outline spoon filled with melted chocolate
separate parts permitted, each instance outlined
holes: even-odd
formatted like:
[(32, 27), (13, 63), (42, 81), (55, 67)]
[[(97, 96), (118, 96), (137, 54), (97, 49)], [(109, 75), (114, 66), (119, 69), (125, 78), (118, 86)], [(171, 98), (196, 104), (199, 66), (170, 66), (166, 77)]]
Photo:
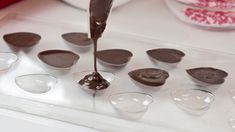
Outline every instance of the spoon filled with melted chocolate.
[(152, 68), (142, 68), (144, 69), (140, 69), (134, 70), (128, 73), (129, 76), (134, 80), (142, 84), (149, 86), (155, 86), (155, 87), (164, 85), (169, 76), (169, 73), (166, 71), (160, 69)]
[(93, 41), (94, 51), (94, 72), (85, 76), (84, 78), (79, 81), (79, 84), (83, 86), (85, 86), (84, 85), (88, 87), (88, 89), (99, 90), (108, 88), (110, 84), (106, 79), (101, 76), (97, 69), (97, 44), (98, 40), (102, 35), (106, 27), (106, 23), (112, 6), (113, 0), (90, 0), (89, 12), (90, 26), (90, 36)]
[(22, 51), (27, 51), (31, 50), (34, 46), (38, 44), (41, 39), (41, 36), (35, 33), (29, 32), (13, 32), (15, 33), (11, 33), (3, 35), (3, 39), (10, 48), (15, 51), (24, 50)]
[(99, 61), (100, 62), (105, 65), (115, 67), (121, 67), (126, 65), (130, 60), (133, 55), (130, 51), (123, 49), (109, 49), (105, 50), (101, 50), (97, 52), (97, 57)]
[(93, 110), (95, 107), (95, 99), (96, 91), (99, 90), (103, 90), (108, 88), (110, 84), (110, 82), (106, 79), (98, 72), (97, 67), (97, 44), (98, 40), (102, 35), (106, 27), (106, 23), (112, 7), (113, 0), (90, 0), (89, 10), (89, 14), (90, 32), (90, 37), (93, 41), (94, 53), (94, 69), (93, 73), (92, 73), (85, 75), (85, 77), (79, 81), (77, 82), (83, 87), (87, 87), (87, 89), (92, 90), (94, 91), (93, 96)]
[(65, 33), (61, 35), (65, 42), (69, 45), (73, 47), (82, 48), (88, 48), (92, 45), (92, 41), (89, 37), (88, 39), (88, 35), (87, 33), (79, 32), (68, 32), (70, 33)]

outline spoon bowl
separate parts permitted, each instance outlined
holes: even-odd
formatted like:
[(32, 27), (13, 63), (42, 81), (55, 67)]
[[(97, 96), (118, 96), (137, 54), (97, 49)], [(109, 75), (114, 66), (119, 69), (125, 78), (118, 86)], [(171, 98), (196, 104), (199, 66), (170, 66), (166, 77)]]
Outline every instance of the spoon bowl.
[(5, 52), (0, 52), (0, 72), (3, 72), (8, 70), (17, 62), (18, 58), (16, 54)]
[(107, 66), (115, 68), (118, 67), (123, 67), (127, 65), (127, 64), (131, 59), (133, 55), (132, 52), (124, 49), (107, 49), (105, 50), (101, 50), (97, 52), (97, 57), (99, 62), (104, 65)]
[(111, 104), (120, 115), (126, 117), (133, 119), (133, 118), (137, 119), (141, 117), (147, 110), (150, 105), (153, 101), (153, 97), (151, 95), (144, 93), (132, 92), (128, 92), (126, 93), (120, 93), (114, 94), (109, 97), (109, 100)]
[(82, 52), (86, 52), (87, 51), (92, 47), (92, 43), (93, 43), (92, 39), (88, 38), (88, 34), (87, 33), (79, 32), (71, 32), (69, 33), (65, 33), (61, 35), (61, 36), (66, 44), (73, 48), (78, 49), (78, 51)]
[(17, 85), (17, 86), (26, 91), (31, 93), (38, 94), (46, 93), (47, 92), (57, 84), (57, 79), (54, 77), (48, 74), (27, 74), (29, 75), (25, 75), (19, 76), (15, 78), (15, 82)]
[(173, 100), (179, 108), (180, 108), (186, 112), (193, 115), (201, 115), (205, 113), (210, 107), (213, 102), (215, 97), (214, 96), (213, 94), (207, 91), (199, 89), (179, 89), (177, 90), (173, 90), (173, 92), (171, 94)]

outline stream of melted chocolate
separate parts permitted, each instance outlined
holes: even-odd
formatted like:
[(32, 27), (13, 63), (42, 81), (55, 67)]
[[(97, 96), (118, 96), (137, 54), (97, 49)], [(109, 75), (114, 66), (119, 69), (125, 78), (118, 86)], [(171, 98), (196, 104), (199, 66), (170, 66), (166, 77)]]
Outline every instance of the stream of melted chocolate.
[(112, 6), (113, 0), (90, 0), (89, 16), (90, 18), (90, 36), (93, 41), (94, 49), (94, 72), (91, 74), (87, 75), (81, 80), (79, 82), (80, 85), (84, 85), (88, 87), (89, 89), (98, 90), (106, 89), (111, 84), (106, 80), (98, 73), (97, 66), (97, 44), (98, 40), (102, 35), (106, 27), (106, 23)]

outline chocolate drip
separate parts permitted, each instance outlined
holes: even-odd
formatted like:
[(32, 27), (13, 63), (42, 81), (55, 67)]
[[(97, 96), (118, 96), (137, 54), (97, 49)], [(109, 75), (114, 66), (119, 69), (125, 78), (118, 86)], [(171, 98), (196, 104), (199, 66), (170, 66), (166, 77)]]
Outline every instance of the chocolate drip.
[(89, 13), (90, 15), (90, 36), (93, 41), (94, 51), (94, 72), (91, 74), (87, 75), (81, 80), (79, 82), (80, 85), (84, 85), (88, 87), (89, 89), (98, 90), (106, 89), (111, 84), (106, 80), (98, 73), (97, 66), (97, 44), (98, 40), (102, 35), (106, 27), (106, 22), (111, 9), (113, 0), (91, 0), (90, 3)]
[(101, 37), (106, 27), (106, 22), (110, 12), (112, 6), (113, 0), (91, 0), (90, 3), (90, 10), (89, 8), (90, 16), (90, 37), (93, 39), (97, 39)]
[(97, 42), (98, 40), (97, 39), (93, 39), (94, 43), (94, 54), (93, 52), (94, 56), (93, 54), (94, 58), (94, 70), (97, 74), (98, 71), (97, 70)]

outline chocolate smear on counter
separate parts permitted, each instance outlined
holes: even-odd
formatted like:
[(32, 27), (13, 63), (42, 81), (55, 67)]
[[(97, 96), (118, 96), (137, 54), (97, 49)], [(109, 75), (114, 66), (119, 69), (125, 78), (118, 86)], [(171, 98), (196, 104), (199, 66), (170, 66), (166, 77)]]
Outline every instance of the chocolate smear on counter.
[(4, 35), (3, 38), (6, 43), (11, 46), (22, 48), (31, 47), (35, 45), (41, 40), (41, 36), (37, 34), (29, 32), (15, 32), (17, 33), (12, 33)]
[(43, 51), (38, 54), (38, 58), (45, 63), (50, 66), (52, 66), (58, 68), (69, 68), (73, 66), (79, 59), (80, 58), (79, 55), (76, 54), (70, 51), (62, 50), (45, 50), (47, 51)]
[(228, 73), (222, 70), (210, 67), (198, 67), (200, 68), (195, 68), (186, 70), (189, 75), (198, 80), (205, 83), (212, 84), (220, 84), (224, 83), (225, 79), (228, 75)]
[(97, 58), (102, 62), (109, 65), (114, 66), (122, 66), (128, 63), (131, 58), (133, 55), (130, 51), (122, 49), (109, 49), (107, 50), (102, 50), (97, 52)]
[(165, 71), (160, 69), (150, 68), (143, 68), (145, 69), (140, 69), (134, 70), (128, 73), (129, 76), (136, 81), (145, 85), (152, 86), (159, 86), (164, 85), (166, 80), (169, 76), (168, 72)]
[(159, 48), (161, 49), (156, 49), (148, 50), (147, 53), (149, 56), (159, 61), (169, 63), (177, 63), (181, 61), (182, 57), (186, 56), (185, 55), (183, 52), (176, 49), (171, 49), (163, 48)]

